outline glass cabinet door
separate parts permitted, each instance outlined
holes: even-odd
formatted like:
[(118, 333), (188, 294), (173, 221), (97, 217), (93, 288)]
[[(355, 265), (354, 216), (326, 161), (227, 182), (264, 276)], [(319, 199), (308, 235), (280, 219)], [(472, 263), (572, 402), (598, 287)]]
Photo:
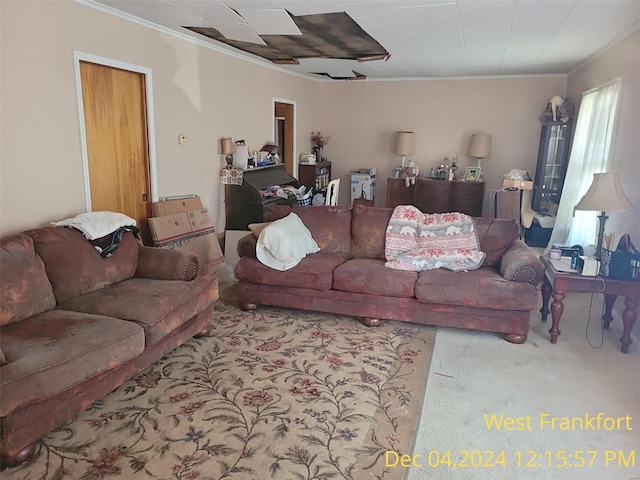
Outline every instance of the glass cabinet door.
[(569, 151), (570, 120), (566, 123), (558, 122), (545, 122), (542, 127), (538, 158), (532, 198), (532, 210), (541, 213), (548, 213), (553, 206), (559, 203), (567, 167)]

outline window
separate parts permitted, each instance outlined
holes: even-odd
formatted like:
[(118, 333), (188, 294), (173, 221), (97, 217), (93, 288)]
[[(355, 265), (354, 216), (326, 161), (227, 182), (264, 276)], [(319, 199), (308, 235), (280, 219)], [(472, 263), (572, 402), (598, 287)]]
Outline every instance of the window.
[(556, 221), (548, 247), (556, 243), (579, 244), (584, 246), (595, 245), (597, 232), (597, 211), (574, 211), (575, 206), (590, 187), (595, 173), (607, 172), (610, 168), (610, 148), (621, 83), (621, 79), (616, 79), (604, 85), (583, 93), (578, 114), (575, 133)]

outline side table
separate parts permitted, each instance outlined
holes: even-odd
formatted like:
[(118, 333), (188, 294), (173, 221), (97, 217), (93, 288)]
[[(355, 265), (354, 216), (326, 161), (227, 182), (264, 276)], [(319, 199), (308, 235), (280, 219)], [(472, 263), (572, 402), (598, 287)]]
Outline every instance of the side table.
[[(637, 319), (637, 314), (636, 310), (640, 296), (640, 282), (611, 279), (599, 276), (583, 276), (578, 273), (569, 273), (556, 271), (547, 254), (540, 257), (545, 270), (545, 277), (541, 288), (542, 298), (542, 306), (540, 310), (542, 321), (546, 322), (548, 313), (551, 312), (552, 318), (552, 326), (549, 330), (551, 343), (555, 344), (560, 333), (559, 324), (564, 308), (563, 302), (566, 292), (570, 291), (579, 292), (595, 292), (604, 294), (605, 311), (602, 317), (604, 328), (608, 329), (612, 319), (611, 312), (618, 295), (623, 295), (625, 299), (625, 308), (622, 314), (623, 326), (623, 334), (620, 340), (622, 353), (628, 353), (628, 348), (632, 344), (631, 335), (631, 330)], [(552, 296), (553, 300), (549, 311), (549, 301)]]

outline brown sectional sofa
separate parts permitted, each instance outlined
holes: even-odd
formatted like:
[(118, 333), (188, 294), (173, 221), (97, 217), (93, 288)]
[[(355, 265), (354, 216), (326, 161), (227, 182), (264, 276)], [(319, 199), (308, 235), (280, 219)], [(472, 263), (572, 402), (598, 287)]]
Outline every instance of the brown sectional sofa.
[(291, 210), (299, 216), (320, 248), (319, 252), (308, 256), (292, 269), (285, 271), (274, 270), (260, 263), (255, 256), (257, 238), (253, 235), (244, 236), (238, 243), (239, 261), (234, 272), (239, 282), (239, 298), (242, 309), (252, 309), (261, 304), (351, 315), (363, 318), (365, 324), (375, 326), (382, 320), (396, 320), (430, 325), (462, 328), (504, 333), (508, 342), (525, 343), (528, 332), (530, 312), (537, 306), (537, 286), (543, 278), (542, 266), (533, 251), (519, 239), (519, 230), (515, 221), (484, 218), (475, 218), (481, 249), (487, 254), (481, 269), (465, 272), (452, 272), (441, 269), (417, 272), (395, 270), (385, 267), (385, 234), (393, 209), (358, 206), (353, 208), (320, 206), (308, 207), (275, 206), (266, 213), (267, 220), (274, 220), (287, 215)]
[(129, 231), (125, 234), (115, 254), (105, 259), (77, 230), (59, 227), (46, 227), (3, 238), (0, 244), (0, 468), (7, 468), (23, 463), (35, 453), (37, 440), (140, 372), (167, 353), (196, 335), (208, 335), (211, 323), (214, 303), (218, 297), (217, 279), (210, 277), (197, 277), (198, 261), (195, 255), (140, 245)]

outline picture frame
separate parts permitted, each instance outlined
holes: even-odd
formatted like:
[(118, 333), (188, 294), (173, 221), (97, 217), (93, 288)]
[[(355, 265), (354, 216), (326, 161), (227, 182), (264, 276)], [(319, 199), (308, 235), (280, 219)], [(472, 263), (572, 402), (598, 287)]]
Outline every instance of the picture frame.
[(481, 167), (468, 166), (466, 168), (464, 177), (465, 181), (476, 181), (474, 182), (480, 181), (481, 177)]

